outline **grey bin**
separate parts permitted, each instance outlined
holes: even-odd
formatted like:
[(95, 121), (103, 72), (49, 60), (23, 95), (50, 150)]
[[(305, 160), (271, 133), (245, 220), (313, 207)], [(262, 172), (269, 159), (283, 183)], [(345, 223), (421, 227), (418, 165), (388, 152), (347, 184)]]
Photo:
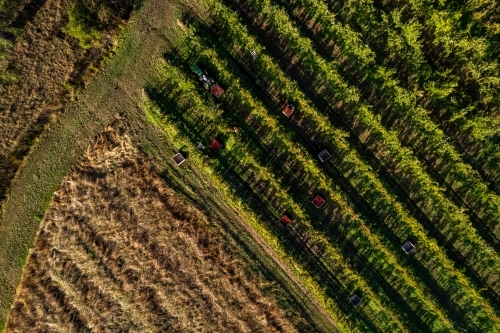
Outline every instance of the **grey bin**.
[(352, 304), (356, 307), (358, 307), (360, 304), (361, 306), (362, 300), (358, 295), (354, 294), (349, 298), (349, 299)]
[(408, 254), (412, 253), (415, 249), (415, 246), (409, 241), (407, 241), (402, 244), (402, 249)]
[(318, 156), (322, 163), (323, 162), (324, 162), (328, 160), (331, 156), (325, 148), (324, 150), (319, 153)]

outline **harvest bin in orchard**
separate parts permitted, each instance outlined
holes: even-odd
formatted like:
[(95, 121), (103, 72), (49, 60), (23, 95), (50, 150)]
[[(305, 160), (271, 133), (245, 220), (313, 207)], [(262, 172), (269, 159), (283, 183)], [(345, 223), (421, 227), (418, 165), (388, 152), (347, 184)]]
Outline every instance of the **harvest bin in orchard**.
[(175, 163), (176, 163), (177, 166), (181, 164), (185, 161), (185, 159), (181, 153), (177, 153), (173, 158)]
[(316, 197), (311, 201), (316, 208), (319, 208), (323, 206), (325, 202), (325, 201), (320, 195), (316, 195)]
[(291, 224), (291, 220), (287, 215), (283, 215), (279, 220), (279, 221), (285, 228), (290, 222)]
[(352, 304), (356, 307), (358, 307), (360, 304), (361, 306), (362, 300), (358, 295), (354, 294), (349, 298), (349, 299)]
[(224, 90), (217, 84), (215, 84), (211, 89), (212, 94), (217, 98), (219, 98), (224, 92)]
[(415, 246), (409, 241), (407, 241), (402, 244), (402, 249), (408, 254), (412, 253), (415, 249)]
[(287, 117), (290, 117), (293, 113), (295, 110), (295, 109), (294, 105), (290, 104), (288, 104), (282, 109), (282, 113)]
[(324, 162), (328, 160), (331, 156), (326, 149), (322, 150), (318, 155), (318, 156), (321, 162)]
[(222, 147), (222, 143), (221, 143), (216, 139), (215, 139), (210, 143), (209, 147), (210, 145), (210, 147), (213, 151), (217, 151)]

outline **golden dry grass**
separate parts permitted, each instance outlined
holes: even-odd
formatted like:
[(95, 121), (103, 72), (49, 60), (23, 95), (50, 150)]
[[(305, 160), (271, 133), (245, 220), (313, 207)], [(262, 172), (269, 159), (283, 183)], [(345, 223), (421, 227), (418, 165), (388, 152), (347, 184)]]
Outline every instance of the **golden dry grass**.
[(296, 331), (272, 298), (261, 290), (269, 287), (268, 283), (246, 269), (247, 265), (219, 226), (169, 188), (151, 165), (141, 160), (125, 135), (108, 128), (87, 152), (84, 159), (65, 179), (56, 194), (43, 222), (24, 272), (7, 325), (7, 332), (199, 332), (291, 332)]

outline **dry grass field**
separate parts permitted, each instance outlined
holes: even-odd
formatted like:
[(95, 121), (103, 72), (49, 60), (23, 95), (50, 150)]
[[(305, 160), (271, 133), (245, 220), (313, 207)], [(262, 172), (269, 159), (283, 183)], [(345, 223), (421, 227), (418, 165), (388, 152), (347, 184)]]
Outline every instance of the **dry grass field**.
[(127, 138), (108, 128), (87, 152), (85, 157), (65, 179), (56, 193), (39, 232), (34, 248), (26, 266), (7, 325), (7, 332), (107, 332), (114, 331), (159, 332), (295, 332), (293, 326), (273, 299), (263, 294), (261, 290), (273, 287), (246, 268), (249, 263), (237, 255), (234, 242), (211, 220), (168, 187), (164, 181), (149, 164), (140, 160)]

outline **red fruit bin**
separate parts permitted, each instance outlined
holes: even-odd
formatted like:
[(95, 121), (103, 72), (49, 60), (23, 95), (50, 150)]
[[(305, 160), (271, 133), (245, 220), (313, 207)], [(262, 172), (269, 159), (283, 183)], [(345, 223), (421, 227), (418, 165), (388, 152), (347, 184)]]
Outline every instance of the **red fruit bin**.
[(222, 144), (216, 139), (215, 139), (209, 144), (211, 145), (209, 145), (211, 149), (215, 151), (219, 150), (222, 146)]
[(312, 201), (313, 205), (317, 208), (319, 208), (324, 205), (325, 201), (320, 195), (317, 195)]
[(280, 219), (279, 221), (282, 225), (286, 227), (291, 221), (291, 220), (287, 215), (283, 215)]
[(211, 91), (216, 98), (220, 98), (224, 92), (224, 90), (218, 85), (216, 85), (211, 88)]
[(291, 104), (287, 104), (283, 109), (282, 112), (286, 117), (290, 117), (293, 113), (295, 111), (295, 107)]

